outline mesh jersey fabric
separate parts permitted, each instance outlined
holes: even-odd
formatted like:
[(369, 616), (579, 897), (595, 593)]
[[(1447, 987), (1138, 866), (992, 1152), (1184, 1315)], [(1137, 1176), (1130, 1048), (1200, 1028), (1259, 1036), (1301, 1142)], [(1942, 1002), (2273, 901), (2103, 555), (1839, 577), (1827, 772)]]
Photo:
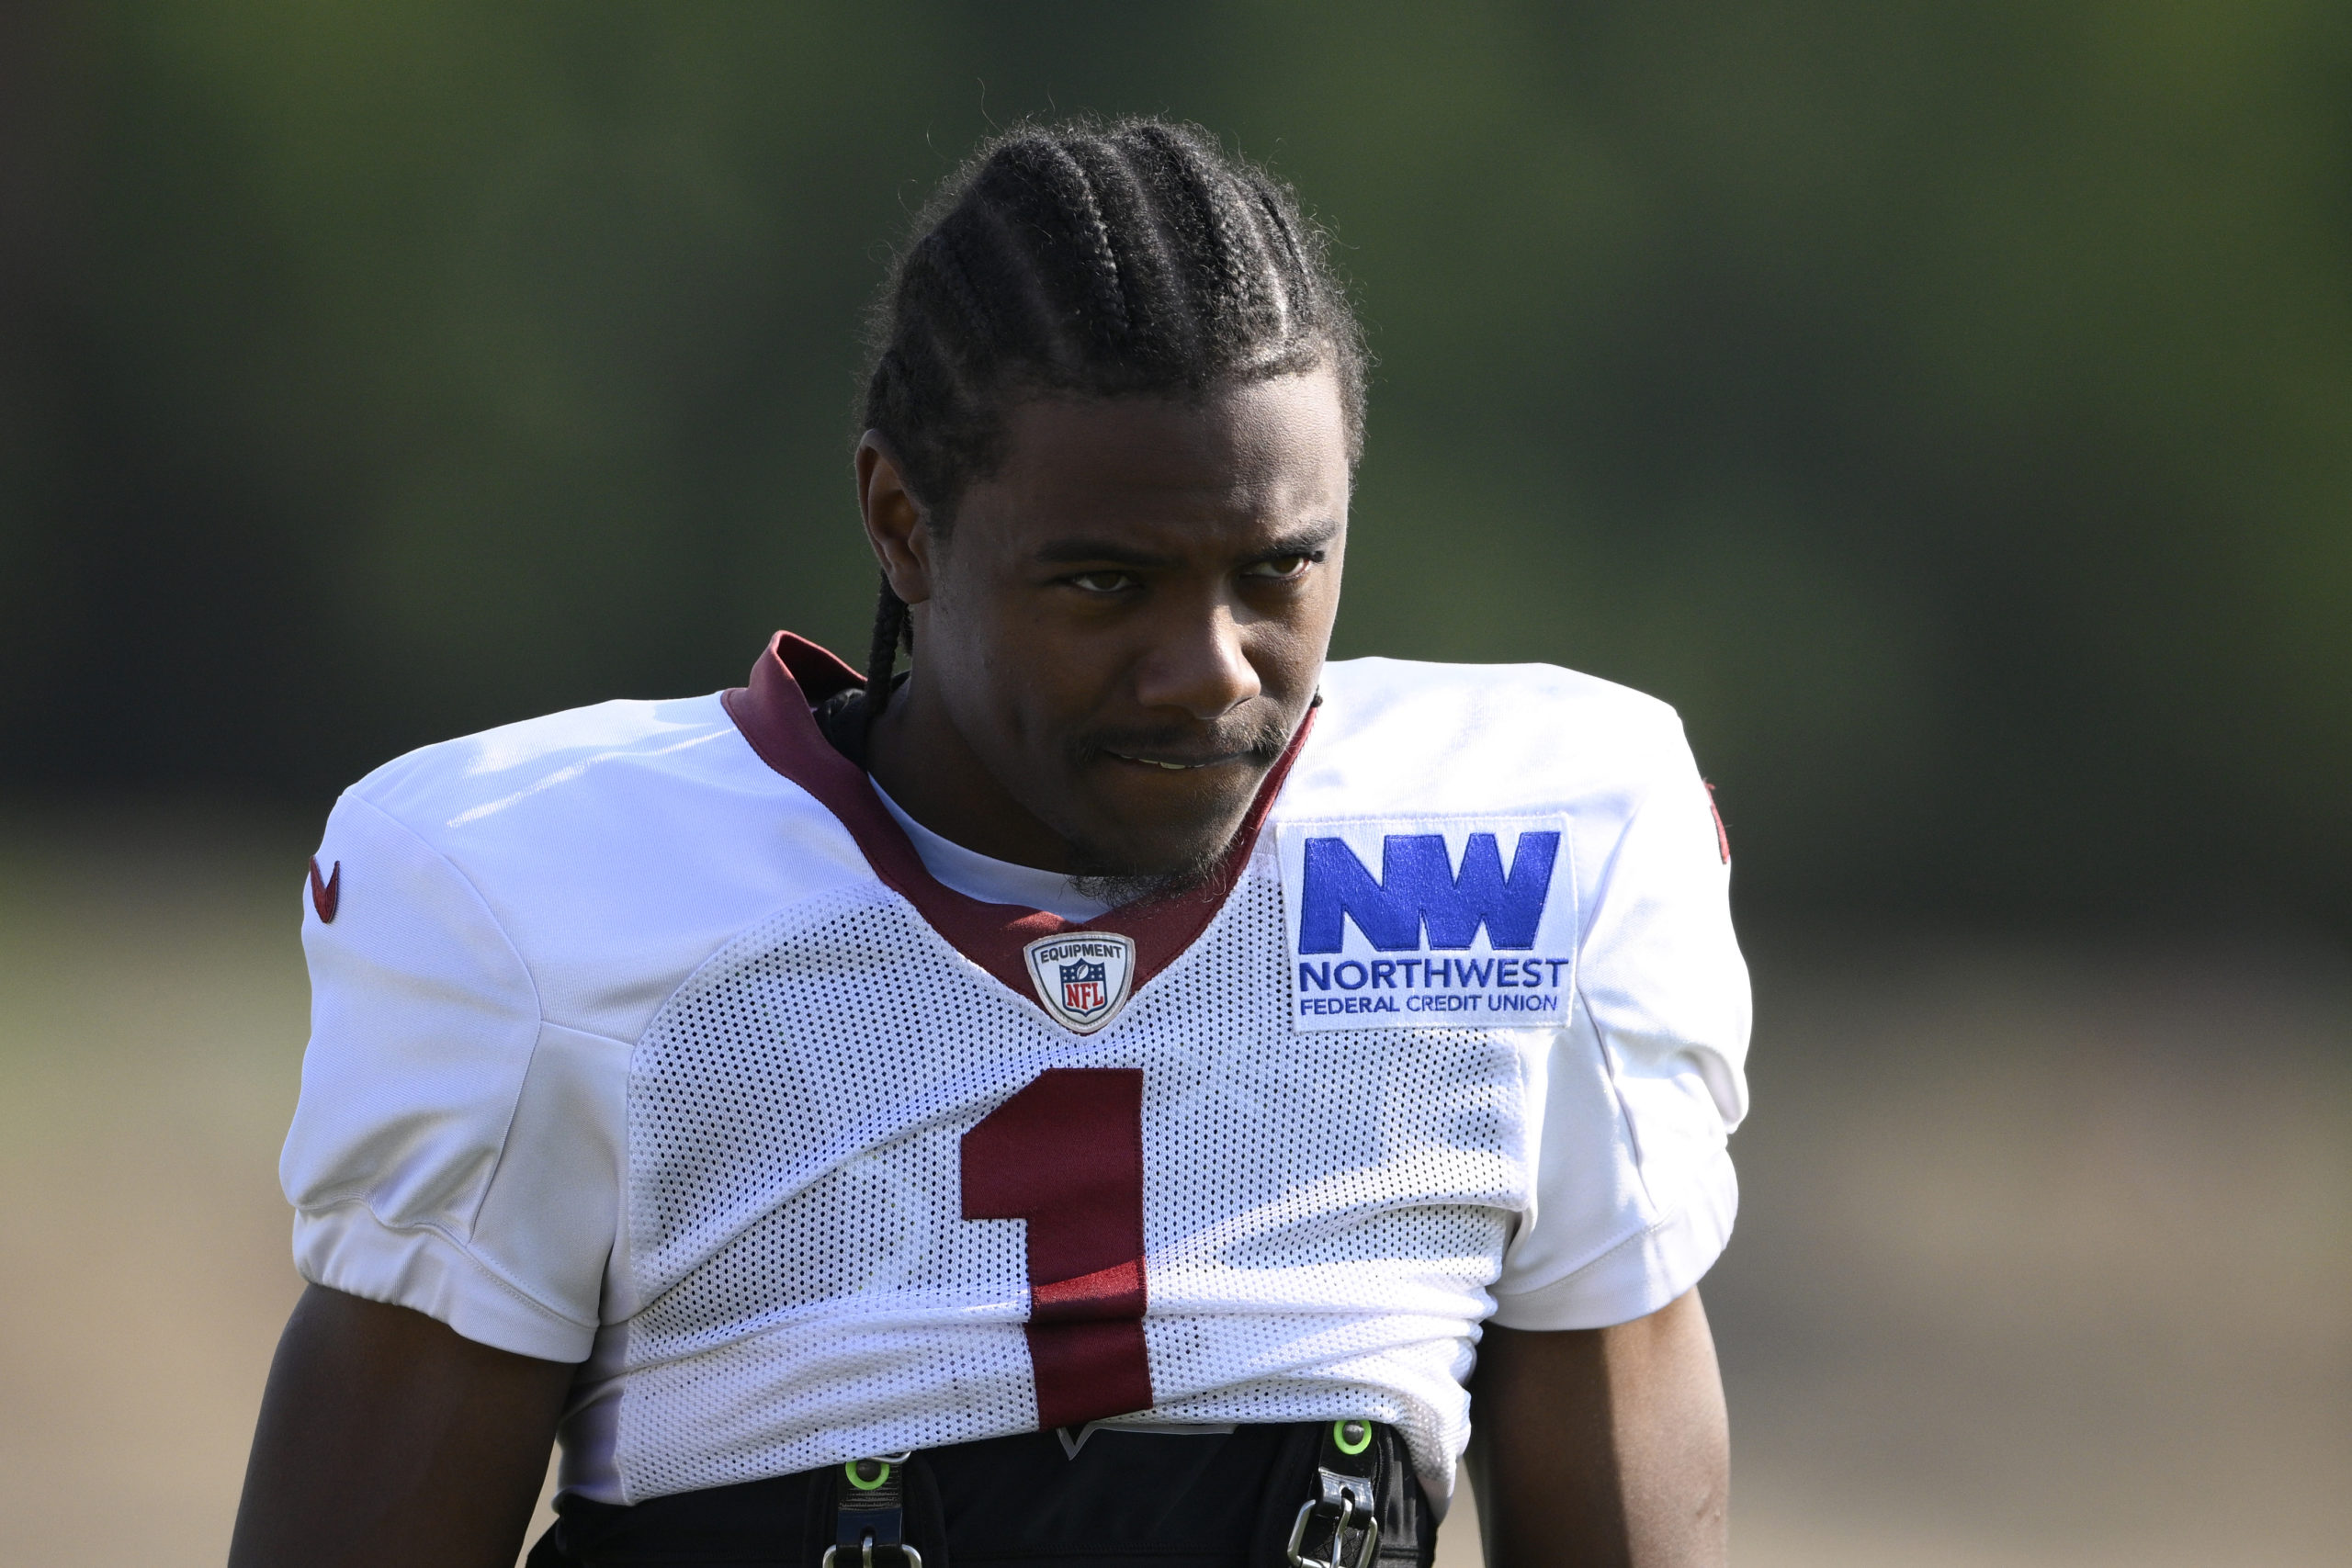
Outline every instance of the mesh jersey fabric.
[[(345, 878), (335, 921), (304, 915), (315, 998), (302, 1096), (281, 1167), (307, 1279), (417, 1308), (501, 1348), (582, 1363), (564, 1429), (566, 1487), (615, 1503), (808, 1470), (861, 1455), (1031, 1431), (1040, 1421), (1023, 1220), (963, 1218), (958, 1141), (1047, 1069), (1140, 1071), (1145, 1351), (1154, 1415), (1211, 1423), (1375, 1417), (1397, 1426), (1440, 1498), (1466, 1437), (1463, 1380), (1483, 1320), (1536, 1328), (1594, 1326), (1653, 1311), (1695, 1282), (1724, 1244), (1736, 1198), (1724, 1141), (1743, 1112), (1747, 1000), (1710, 810), (1670, 709), (1617, 687), (1545, 667), (1457, 668), (1368, 660), (1328, 667), (1324, 704), (1246, 868), (1206, 927), (1097, 1034), (1074, 1035), (923, 918), (835, 814), (759, 757), (718, 700), (605, 705), (414, 752), (362, 781), (336, 806), (320, 852)], [(1573, 1009), (1544, 1026), (1294, 1028), (1283, 887), (1273, 846), (1288, 821), (1387, 819), (1547, 812), (1566, 824), (1555, 885), (1574, 930)]]
[[(1360, 1413), (1397, 1425), (1437, 1472), (1463, 1423), (1464, 1324), (1491, 1310), (1484, 1292), (1530, 1184), (1519, 1121), (1521, 1043), (1481, 1030), (1303, 1034), (1270, 1061), (1261, 1043), (1283, 1032), (1280, 993), (1241, 978), (1281, 971), (1278, 886), (1253, 873), (1193, 950), (1101, 1033), (1077, 1040), (962, 959), (895, 897), (840, 895), (781, 915), (741, 937), (690, 979), (646, 1034), (631, 1077), (629, 1224), (647, 1310), (629, 1325), (616, 1458), (630, 1491), (659, 1495), (812, 1469), (841, 1454), (937, 1447), (1038, 1426), (1027, 1347), (1028, 1280), (1017, 1222), (965, 1220), (957, 1201), (962, 1134), (1046, 1068), (1141, 1067), (1150, 1378), (1161, 1418), (1264, 1423)], [(788, 1415), (770, 1396), (794, 1389)]]

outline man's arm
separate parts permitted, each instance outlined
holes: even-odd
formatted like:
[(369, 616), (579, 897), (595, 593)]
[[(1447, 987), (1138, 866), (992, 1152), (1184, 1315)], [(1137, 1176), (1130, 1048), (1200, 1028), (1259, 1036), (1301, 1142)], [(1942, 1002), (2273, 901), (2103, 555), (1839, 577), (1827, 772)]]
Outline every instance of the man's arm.
[(230, 1554), (230, 1568), (513, 1568), (540, 1485), (572, 1368), (476, 1344), (429, 1316), (313, 1285), (298, 1303), (277, 1351), (264, 1399)]
[(1498, 1568), (1718, 1568), (1727, 1556), (1728, 1445), (1726, 1415), (1712, 1337), (1696, 1289), (1646, 1317), (1607, 1329), (1539, 1332), (1487, 1327), (1474, 1379), (1470, 1458), (1487, 1561)]

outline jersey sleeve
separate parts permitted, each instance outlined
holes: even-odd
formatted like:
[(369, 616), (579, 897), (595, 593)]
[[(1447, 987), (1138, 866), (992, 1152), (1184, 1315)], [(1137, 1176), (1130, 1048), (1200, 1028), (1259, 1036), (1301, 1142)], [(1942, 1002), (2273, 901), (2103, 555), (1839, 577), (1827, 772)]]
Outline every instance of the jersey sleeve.
[(1728, 903), (1729, 852), (1710, 799), (1678, 731), (1668, 758), (1616, 838), (1599, 871), (1579, 948), (1577, 1010), (1544, 1063), (1543, 1111), (1535, 1138), (1536, 1202), (1519, 1228), (1494, 1289), (1499, 1325), (1544, 1330), (1608, 1326), (1666, 1306), (1699, 1280), (1727, 1245), (1738, 1196), (1726, 1139), (1746, 1113), (1744, 1066), (1750, 1022), (1749, 979), (1733, 933)]
[(359, 1297), (414, 1308), (489, 1346), (551, 1360), (580, 1361), (590, 1352), (604, 1275), (615, 1235), (619, 1100), (608, 1043), (543, 1022), (530, 971), (473, 882), (412, 829), (365, 799), (347, 794), (331, 815), (317, 866), (336, 888), (332, 902), (306, 894), (302, 931), (312, 986), (312, 1027), (303, 1063), (300, 1097), (280, 1162), (281, 1183), (295, 1210), (294, 1260), (305, 1279)]

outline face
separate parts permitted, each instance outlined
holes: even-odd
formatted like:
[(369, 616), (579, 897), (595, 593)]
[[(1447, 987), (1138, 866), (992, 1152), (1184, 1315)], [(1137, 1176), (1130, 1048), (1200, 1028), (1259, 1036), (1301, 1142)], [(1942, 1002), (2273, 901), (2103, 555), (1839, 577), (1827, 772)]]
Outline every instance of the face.
[[(859, 454), (869, 530), (898, 593), (911, 605), (917, 653), (914, 679), (877, 728), (876, 773), (918, 819), (980, 852), (1080, 874), (1179, 878), (1205, 869), (1231, 840), (1261, 782), (1300, 723), (1315, 694), (1338, 605), (1351, 478), (1337, 378), (1321, 371), (1232, 388), (1196, 404), (1157, 399), (1032, 400), (1011, 412), (1009, 454), (998, 472), (967, 487), (945, 539), (920, 524), (877, 446)], [(925, 752), (934, 767), (977, 766), (958, 777), (908, 764)]]

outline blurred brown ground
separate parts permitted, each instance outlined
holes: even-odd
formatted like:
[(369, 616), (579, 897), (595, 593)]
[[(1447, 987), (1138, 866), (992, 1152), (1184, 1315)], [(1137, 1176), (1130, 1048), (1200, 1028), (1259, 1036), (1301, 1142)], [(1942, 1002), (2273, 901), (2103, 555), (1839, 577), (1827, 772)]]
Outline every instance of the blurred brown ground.
[[(2339, 1563), (2352, 1514), (2352, 971), (2325, 947), (2282, 941), (2013, 945), (1750, 931), (1760, 994), (1754, 1122), (1736, 1142), (1746, 1195), (1739, 1238), (1708, 1286), (1736, 1425), (1736, 1559), (1757, 1566)], [(308, 998), (295, 934), (303, 837), (253, 822), (16, 818), (0, 821), (0, 1238), (10, 1269), (0, 1327), (0, 1562), (104, 1565), (218, 1562), (223, 1553), (260, 1385), (279, 1324), (296, 1292), (273, 1158), (294, 1098)], [(1450, 1530), (1443, 1556), (1476, 1561), (1468, 1526)]]

